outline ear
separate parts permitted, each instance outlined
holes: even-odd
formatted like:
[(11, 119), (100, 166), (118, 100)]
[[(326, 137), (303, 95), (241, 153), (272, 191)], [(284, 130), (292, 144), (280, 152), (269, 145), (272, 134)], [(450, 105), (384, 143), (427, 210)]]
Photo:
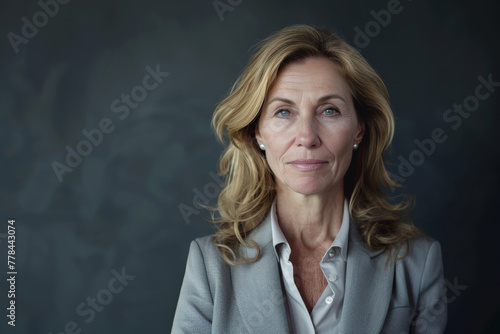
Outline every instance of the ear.
[(364, 120), (360, 120), (358, 123), (358, 126), (354, 137), (354, 141), (359, 144), (362, 140), (365, 132), (365, 124)]
[(258, 123), (255, 129), (255, 137), (257, 141), (257, 144), (262, 144), (262, 139), (259, 128)]

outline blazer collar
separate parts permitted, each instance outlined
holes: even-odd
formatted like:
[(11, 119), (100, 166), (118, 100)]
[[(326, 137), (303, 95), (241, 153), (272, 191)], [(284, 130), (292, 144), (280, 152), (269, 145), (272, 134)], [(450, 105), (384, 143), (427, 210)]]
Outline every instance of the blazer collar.
[(340, 333), (365, 333), (368, 325), (371, 332), (381, 332), (387, 314), (392, 294), (392, 289), (394, 277), (394, 265), (385, 266), (387, 257), (382, 251), (372, 251), (362, 240), (359, 234), (356, 224), (351, 221), (349, 237), (350, 237), (346, 273), (346, 280), (342, 317), (340, 323)]
[[(248, 238), (253, 240), (259, 244), (261, 247), (265, 246), (272, 241), (271, 220), (272, 219), (271, 214), (271, 210), (267, 215), (266, 217), (259, 226), (252, 231), (250, 233), (248, 237)], [(250, 249), (244, 247), (243, 249), (249, 250)]]

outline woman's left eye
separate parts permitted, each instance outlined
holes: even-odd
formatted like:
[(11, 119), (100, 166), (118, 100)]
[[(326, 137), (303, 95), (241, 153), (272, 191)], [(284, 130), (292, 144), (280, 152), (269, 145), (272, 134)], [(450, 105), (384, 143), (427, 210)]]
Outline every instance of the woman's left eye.
[(328, 108), (324, 110), (325, 115), (330, 116), (331, 116), (335, 115), (338, 111), (333, 108)]

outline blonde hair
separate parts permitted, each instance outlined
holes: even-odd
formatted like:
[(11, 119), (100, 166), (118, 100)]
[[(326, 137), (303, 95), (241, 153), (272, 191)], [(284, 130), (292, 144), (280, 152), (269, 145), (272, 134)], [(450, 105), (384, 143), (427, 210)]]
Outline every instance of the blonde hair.
[[(390, 146), (394, 132), (394, 120), (389, 100), (389, 94), (381, 78), (359, 53), (338, 36), (324, 29), (303, 25), (295, 25), (283, 29), (273, 34), (259, 44), (248, 65), (233, 86), (228, 96), (218, 104), (213, 115), (212, 124), (220, 141), (227, 146), (220, 160), (219, 173), (226, 176), (226, 183), (219, 196), (213, 220), (218, 229), (214, 236), (214, 243), (225, 261), (233, 265), (254, 262), (260, 258), (260, 249), (256, 242), (247, 238), (248, 233), (257, 227), (267, 215), (276, 195), (275, 183), (263, 153), (259, 150), (255, 137), (255, 130), (263, 102), (280, 69), (287, 64), (310, 57), (323, 57), (332, 61), (343, 75), (351, 90), (358, 118), (365, 122), (365, 134), (344, 178), (344, 193), (349, 202), (350, 216), (356, 224), (363, 240), (370, 249), (388, 251), (390, 259), (393, 251), (420, 234), (419, 230), (409, 222), (408, 215), (411, 209), (411, 200), (405, 199), (397, 203), (385, 194), (382, 190), (399, 186), (387, 174), (384, 164), (383, 152)], [(239, 252), (240, 244), (257, 250), (255, 257), (247, 259)], [(407, 255), (409, 247), (405, 251), (398, 259)], [(224, 143), (227, 136), (229, 143)]]

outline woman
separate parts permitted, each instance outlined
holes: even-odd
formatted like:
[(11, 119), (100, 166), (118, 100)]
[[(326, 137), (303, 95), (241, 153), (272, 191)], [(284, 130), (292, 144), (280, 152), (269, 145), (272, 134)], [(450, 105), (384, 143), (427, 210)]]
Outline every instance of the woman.
[(215, 222), (218, 229), (215, 235), (197, 239), (191, 243), (185, 275), (173, 324), (174, 333), (443, 333), (446, 322), (443, 270), (439, 243), (422, 237), (418, 229), (408, 222), (409, 200), (398, 203), (384, 195), (383, 189), (396, 186), (388, 176), (383, 163), (383, 153), (393, 139), (394, 123), (388, 93), (381, 79), (359, 53), (338, 37), (323, 29), (300, 25), (285, 28), (263, 41), (229, 94), (217, 107), (212, 121), (221, 142), (226, 135), (230, 140), (220, 162), (220, 173), (226, 176), (226, 184), (219, 196)]

